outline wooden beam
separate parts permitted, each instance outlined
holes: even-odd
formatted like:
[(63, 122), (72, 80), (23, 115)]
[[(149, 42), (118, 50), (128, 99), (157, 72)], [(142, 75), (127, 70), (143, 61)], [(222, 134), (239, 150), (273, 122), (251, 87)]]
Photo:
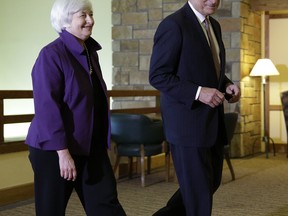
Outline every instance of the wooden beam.
[(257, 11), (271, 11), (284, 10), (288, 10), (288, 7), (287, 0), (252, 0), (251, 2), (251, 6), (252, 10)]

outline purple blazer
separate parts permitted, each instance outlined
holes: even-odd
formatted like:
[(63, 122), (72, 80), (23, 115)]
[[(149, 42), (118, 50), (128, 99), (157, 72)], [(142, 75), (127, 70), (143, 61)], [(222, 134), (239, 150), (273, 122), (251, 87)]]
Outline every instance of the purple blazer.
[[(93, 88), (85, 51), (75, 37), (66, 31), (63, 31), (57, 39), (43, 48), (40, 53), (35, 63), (32, 71), (33, 93), (34, 97), (35, 115), (31, 123), (25, 143), (32, 147), (44, 150), (59, 150), (68, 148), (71, 154), (85, 155), (89, 155), (93, 129), (94, 108)], [(102, 88), (106, 95), (106, 101), (98, 101), (101, 103), (107, 103), (108, 106), (106, 85), (102, 77), (97, 51), (102, 47), (91, 37), (85, 42), (88, 47), (94, 70), (99, 78)], [(110, 128), (109, 107), (107, 113), (108, 118), (103, 123), (103, 127), (107, 128), (108, 133), (102, 135), (107, 138), (107, 147), (110, 143)]]

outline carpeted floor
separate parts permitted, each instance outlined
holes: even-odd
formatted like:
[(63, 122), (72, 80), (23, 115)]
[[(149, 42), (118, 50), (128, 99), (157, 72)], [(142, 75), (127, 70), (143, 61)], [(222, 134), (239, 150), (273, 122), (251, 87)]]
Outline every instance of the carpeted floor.
[[(283, 153), (275, 156), (271, 156), (267, 160), (264, 155), (251, 158), (241, 159), (232, 159), (232, 163), (235, 171), (236, 177), (236, 181), (231, 181), (231, 175), (225, 162), (222, 185), (216, 193), (214, 197), (214, 206), (212, 216), (288, 216), (288, 160)], [(169, 182), (164, 182), (164, 175), (163, 170), (156, 170), (150, 175), (146, 176), (147, 185), (144, 189), (140, 185), (140, 179), (136, 178), (129, 180), (123, 179), (118, 182), (118, 186), (119, 198), (128, 216), (150, 216), (158, 209), (164, 205), (168, 199), (176, 190), (179, 186), (172, 180)], [(0, 207), (0, 216), (31, 216), (35, 215), (34, 210), (34, 206), (33, 199), (10, 206)], [(76, 195), (74, 193), (69, 202), (66, 215), (69, 216), (81, 216), (85, 214)]]

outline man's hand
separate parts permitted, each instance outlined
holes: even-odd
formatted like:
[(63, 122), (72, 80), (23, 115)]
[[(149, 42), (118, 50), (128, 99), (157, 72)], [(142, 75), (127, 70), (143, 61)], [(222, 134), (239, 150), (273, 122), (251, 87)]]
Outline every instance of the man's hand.
[(233, 84), (232, 84), (226, 87), (226, 89), (225, 97), (228, 101), (230, 103), (234, 103), (238, 101), (239, 101), (241, 94), (240, 89), (237, 85)]
[(57, 151), (59, 159), (60, 173), (61, 177), (62, 177), (67, 180), (70, 181), (70, 180), (75, 181), (77, 176), (77, 173), (73, 158), (71, 156), (68, 150), (69, 149), (62, 149), (64, 150), (59, 150)]
[(225, 98), (223, 93), (214, 88), (212, 88), (202, 87), (200, 93), (198, 100), (205, 104), (206, 104), (213, 108), (218, 106), (223, 103), (223, 102)]

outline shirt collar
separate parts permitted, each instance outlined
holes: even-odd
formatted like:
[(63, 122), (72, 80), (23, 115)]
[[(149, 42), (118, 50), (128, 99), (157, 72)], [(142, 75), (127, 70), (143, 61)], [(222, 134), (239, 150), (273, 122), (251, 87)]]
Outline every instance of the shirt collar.
[[(72, 34), (65, 30), (62, 30), (61, 34), (60, 32), (60, 37), (63, 42), (67, 48), (73, 52), (80, 54), (86, 53), (84, 48), (77, 40)], [(90, 36), (85, 42), (89, 51), (93, 51), (92, 52), (100, 50), (102, 48), (100, 44), (92, 38)]]
[(205, 16), (198, 12), (190, 2), (189, 0), (188, 3), (190, 7), (193, 11), (198, 19), (200, 23), (203, 23), (205, 19)]

